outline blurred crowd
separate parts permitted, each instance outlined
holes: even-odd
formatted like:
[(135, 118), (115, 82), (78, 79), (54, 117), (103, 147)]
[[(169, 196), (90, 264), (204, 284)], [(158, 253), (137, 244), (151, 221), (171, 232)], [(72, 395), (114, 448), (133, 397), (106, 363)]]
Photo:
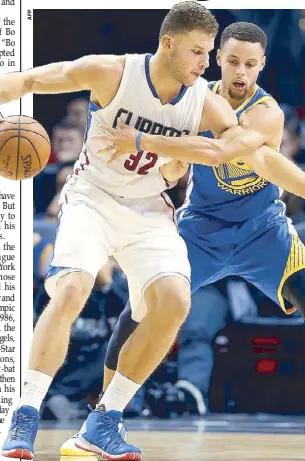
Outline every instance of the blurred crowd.
[[(279, 325), (288, 319), (278, 307), (255, 288), (241, 279), (230, 277), (210, 286), (199, 289), (192, 301), (192, 314), (188, 318), (168, 356), (127, 408), (126, 415), (130, 417), (151, 416), (167, 418), (192, 414), (202, 415), (213, 410), (210, 400), (215, 354), (215, 348), (220, 352), (228, 340), (223, 330), (233, 324)], [(56, 376), (46, 399), (43, 415), (45, 419), (68, 420), (82, 418), (88, 413), (87, 405), (94, 406), (102, 387), (103, 362), (108, 341), (120, 314), (129, 298), (126, 278), (113, 259), (101, 271), (84, 310), (73, 326), (69, 351), (64, 364)], [(34, 179), (34, 316), (35, 321), (48, 301), (43, 284), (51, 258), (57, 229), (58, 197), (67, 176), (72, 173), (73, 165), (81, 151), (87, 119), (88, 99), (78, 97), (70, 100), (64, 118), (54, 125), (51, 135), (52, 152), (49, 163), (42, 173)], [(286, 119), (281, 153), (301, 166), (305, 164), (305, 113), (289, 105), (282, 104)], [(285, 191), (282, 197), (287, 206), (287, 213), (298, 229), (301, 239), (305, 242), (305, 201)], [(177, 208), (182, 205), (185, 194), (185, 181), (181, 182), (168, 192)], [(292, 325), (300, 325), (304, 322), (297, 313), (288, 318)]]

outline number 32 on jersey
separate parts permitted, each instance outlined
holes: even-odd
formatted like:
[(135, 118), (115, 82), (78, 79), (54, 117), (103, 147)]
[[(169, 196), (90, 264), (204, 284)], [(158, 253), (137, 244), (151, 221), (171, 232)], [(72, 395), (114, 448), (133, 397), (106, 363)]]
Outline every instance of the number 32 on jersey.
[(138, 154), (131, 154), (128, 158), (124, 163), (124, 167), (128, 170), (131, 171), (135, 171), (138, 167), (139, 164), (144, 154), (147, 161), (147, 163), (141, 166), (136, 173), (140, 175), (147, 175), (149, 169), (153, 168), (158, 160), (158, 155), (154, 153), (148, 152), (140, 151), (136, 153)]

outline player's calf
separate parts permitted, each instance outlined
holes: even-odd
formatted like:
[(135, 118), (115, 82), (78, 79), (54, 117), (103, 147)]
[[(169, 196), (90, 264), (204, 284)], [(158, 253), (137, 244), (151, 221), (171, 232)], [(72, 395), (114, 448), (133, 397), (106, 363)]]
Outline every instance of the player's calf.
[(62, 364), (67, 352), (71, 325), (82, 309), (92, 289), (93, 280), (88, 274), (80, 273), (72, 273), (63, 277), (59, 280), (50, 302), (39, 319), (34, 332), (29, 364), (29, 369), (25, 381), (18, 410), (14, 413), (9, 432), (6, 440), (3, 446), (2, 455), (8, 457), (26, 459), (30, 460), (34, 458), (34, 451), (33, 447), (38, 428), (40, 406), (54, 375)]
[(181, 325), (184, 321), (190, 309), (190, 291), (188, 283), (182, 278), (175, 276), (168, 276), (154, 282), (145, 292), (145, 300), (148, 307), (147, 313), (133, 333), (123, 346), (119, 355), (118, 370), (123, 376), (127, 377), (132, 381), (141, 385), (164, 358), (174, 341)]
[(33, 338), (29, 363), (29, 369), (42, 372), (50, 376), (54, 376), (66, 357), (70, 334), (70, 329), (73, 323), (83, 308), (92, 288), (93, 280), (89, 274), (82, 272), (74, 272), (65, 275), (59, 279), (53, 291), (49, 292), (52, 297), (50, 302), (40, 317), (35, 328)]

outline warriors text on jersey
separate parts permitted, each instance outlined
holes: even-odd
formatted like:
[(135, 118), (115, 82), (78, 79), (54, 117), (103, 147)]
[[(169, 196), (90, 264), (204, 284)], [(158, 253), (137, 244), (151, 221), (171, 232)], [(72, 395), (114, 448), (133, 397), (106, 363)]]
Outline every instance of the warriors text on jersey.
[(101, 133), (99, 125), (104, 124), (116, 127), (118, 118), (142, 132), (160, 134), (168, 136), (197, 135), (202, 114), (202, 110), (206, 92), (207, 82), (200, 77), (192, 87), (182, 87), (180, 94), (170, 103), (162, 105), (150, 78), (149, 67), (150, 55), (133, 55), (126, 55), (126, 61), (119, 89), (110, 104), (103, 109), (90, 101), (89, 108), (87, 131), (84, 146), (74, 170), (75, 174), (81, 176), (89, 182), (111, 195), (133, 198), (141, 198), (158, 195), (167, 188), (166, 184), (159, 170), (163, 164), (168, 163), (171, 159), (158, 157), (157, 153), (149, 152), (132, 152), (119, 158), (111, 164), (104, 164), (109, 155), (108, 153), (96, 155), (96, 150), (101, 147), (101, 143), (91, 139), (91, 136)]

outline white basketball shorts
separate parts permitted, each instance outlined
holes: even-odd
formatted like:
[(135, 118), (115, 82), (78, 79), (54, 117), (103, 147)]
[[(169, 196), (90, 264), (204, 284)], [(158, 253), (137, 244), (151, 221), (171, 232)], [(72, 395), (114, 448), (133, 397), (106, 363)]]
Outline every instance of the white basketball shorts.
[(63, 188), (60, 201), (61, 205), (60, 220), (54, 251), (54, 255), (46, 282), (46, 290), (52, 298), (57, 281), (60, 277), (72, 271), (84, 271), (90, 274), (94, 280), (100, 270), (107, 262), (109, 257), (113, 256), (127, 277), (133, 319), (140, 322), (148, 311), (143, 296), (146, 289), (152, 282), (164, 276), (176, 275), (190, 281), (190, 267), (188, 262), (186, 245), (178, 233), (175, 221), (175, 212), (171, 201), (165, 194), (155, 197), (150, 197), (143, 199), (129, 199), (111, 196), (80, 177), (72, 177)]

